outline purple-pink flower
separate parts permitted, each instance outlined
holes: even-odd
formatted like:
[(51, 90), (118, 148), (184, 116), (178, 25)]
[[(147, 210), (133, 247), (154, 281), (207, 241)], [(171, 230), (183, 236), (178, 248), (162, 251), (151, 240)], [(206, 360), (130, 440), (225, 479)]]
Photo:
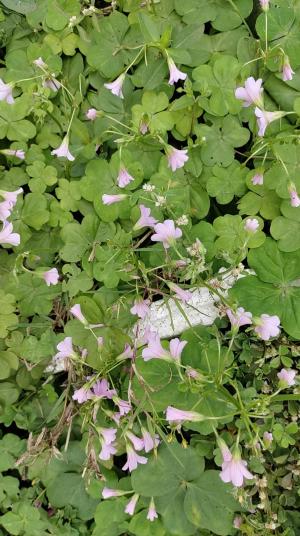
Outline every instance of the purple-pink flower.
[(255, 319), (255, 326), (254, 330), (259, 337), (263, 340), (268, 340), (272, 337), (277, 337), (280, 333), (280, 319), (277, 315), (271, 316), (266, 314), (262, 314), (259, 319)]
[(12, 208), (11, 204), (7, 201), (3, 201), (5, 202), (0, 203), (0, 221), (5, 222), (10, 215), (11, 213)]
[(133, 315), (137, 315), (138, 317), (142, 319), (146, 317), (149, 311), (150, 299), (143, 300), (140, 296), (139, 298), (138, 298), (134, 301), (134, 305), (131, 307), (130, 311)]
[(82, 324), (87, 325), (88, 323), (81, 311), (81, 307), (80, 304), (76, 304), (70, 309), (70, 313), (78, 319)]
[(274, 112), (264, 111), (266, 110), (261, 109), (257, 106), (255, 109), (255, 114), (257, 118), (257, 122), (259, 130), (258, 132), (258, 136), (264, 136), (267, 126), (274, 121), (281, 118), (285, 115), (285, 112), (278, 111)]
[(259, 0), (261, 7), (264, 11), (268, 11), (269, 7), (269, 0)]
[(189, 291), (183, 289), (177, 285), (173, 283), (168, 283), (169, 288), (174, 292), (175, 292), (175, 297), (185, 303), (189, 302), (192, 298), (192, 293)]
[(125, 77), (125, 73), (122, 73), (119, 77), (112, 82), (110, 83), (105, 83), (104, 86), (111, 91), (111, 93), (123, 99), (124, 97), (122, 92), (122, 88)]
[(265, 431), (263, 435), (263, 440), (266, 446), (269, 447), (273, 440), (273, 434), (269, 432)]
[(102, 203), (105, 205), (112, 205), (112, 204), (120, 202), (127, 198), (127, 194), (103, 194), (102, 197)]
[(140, 451), (144, 449), (144, 440), (138, 437), (130, 431), (127, 431), (125, 435), (131, 442), (133, 446), (136, 451)]
[(179, 150), (174, 147), (169, 145), (166, 150), (167, 154), (168, 162), (168, 166), (171, 168), (173, 172), (180, 168), (184, 166), (185, 162), (188, 161), (188, 154), (187, 156), (188, 151), (187, 149)]
[(244, 87), (238, 87), (235, 91), (235, 97), (238, 99), (243, 101), (243, 107), (248, 107), (253, 104), (257, 106), (263, 106), (262, 95), (263, 91), (262, 84), (262, 79), (255, 80), (253, 77), (249, 77), (245, 82)]
[(290, 63), (289, 64), (289, 59), (286, 55), (284, 58), (282, 73), (282, 77), (283, 81), (289, 81), (293, 79), (293, 75), (296, 73), (292, 70)]
[(154, 226), (155, 233), (151, 237), (151, 241), (162, 242), (165, 249), (167, 249), (174, 243), (176, 239), (180, 238), (182, 236), (182, 232), (180, 228), (176, 228), (173, 220), (166, 220), (162, 223), (159, 223)]
[(82, 387), (82, 388), (75, 390), (73, 396), (72, 395), (73, 400), (76, 400), (79, 404), (83, 403), (92, 398), (93, 394), (91, 390), (88, 388)]
[(93, 121), (97, 118), (97, 113), (98, 113), (96, 109), (95, 108), (91, 108), (87, 110), (86, 114), (85, 114), (87, 119)]
[(65, 136), (60, 146), (56, 149), (51, 152), (52, 155), (56, 155), (58, 157), (65, 157), (70, 161), (74, 161), (75, 159), (75, 157), (70, 153), (69, 148), (69, 140), (68, 136)]
[(144, 135), (148, 132), (148, 124), (144, 121), (143, 120), (140, 124), (140, 125), (139, 129), (141, 134)]
[(43, 81), (42, 85), (44, 88), (48, 88), (55, 92), (57, 92), (59, 88), (60, 90), (61, 85), (59, 81), (56, 78), (52, 77), (51, 78), (47, 78)]
[(294, 184), (289, 187), (290, 201), (291, 206), (296, 208), (300, 206), (300, 199), (297, 192), (295, 185)]
[(257, 219), (253, 218), (254, 219), (248, 218), (245, 223), (244, 228), (247, 232), (251, 233), (255, 233), (258, 229), (259, 227), (259, 223)]
[(12, 223), (5, 221), (4, 220), (2, 229), (0, 232), (0, 244), (8, 244), (14, 246), (18, 246), (20, 243), (20, 235), (17, 233), (13, 233), (13, 227)]
[(74, 353), (73, 347), (72, 344), (72, 338), (70, 337), (65, 337), (57, 346), (57, 350), (59, 351), (55, 354), (54, 358), (55, 360), (62, 359), (66, 358), (73, 355)]
[(232, 327), (236, 327), (238, 328), (244, 325), (248, 325), (252, 324), (252, 313), (250, 312), (246, 312), (243, 307), (239, 307), (235, 312), (230, 309), (226, 309), (226, 313), (231, 323)]
[(1, 78), (0, 79), (0, 101), (4, 100), (5, 101), (9, 104), (13, 104), (15, 102), (13, 97), (12, 94), (12, 90), (13, 88), (11, 84), (5, 84)]
[(135, 493), (131, 498), (127, 504), (124, 511), (129, 515), (134, 515), (135, 510), (137, 502), (139, 498), (139, 494)]
[(158, 518), (158, 514), (157, 514), (153, 497), (152, 496), (149, 506), (147, 516), (147, 520), (152, 521), (150, 522), (154, 521), (154, 519)]
[(222, 456), (223, 456), (222, 470), (220, 476), (223, 482), (227, 483), (231, 482), (235, 487), (240, 487), (244, 484), (244, 479), (253, 479), (254, 477), (247, 468), (247, 461), (242, 460), (238, 449), (235, 449), (233, 456), (228, 448), (224, 443), (221, 447)]
[(166, 410), (166, 420), (170, 423), (176, 423), (180, 424), (186, 421), (196, 422), (199, 421), (203, 420), (203, 419), (202, 415), (197, 412), (191, 411), (181, 410), (171, 406), (168, 406)]
[(252, 177), (251, 181), (253, 185), (263, 185), (264, 180), (264, 176), (262, 172), (258, 172)]
[(129, 470), (129, 472), (131, 472), (137, 468), (138, 464), (146, 464), (148, 460), (147, 459), (146, 457), (138, 455), (132, 447), (128, 444), (126, 445), (127, 455), (127, 460), (126, 462), (122, 468), (123, 471)]
[(99, 398), (105, 398), (112, 399), (116, 394), (116, 390), (114, 389), (110, 389), (110, 387), (108, 381), (104, 378), (100, 380), (98, 380), (93, 384), (92, 388), (94, 395), (98, 397)]
[(103, 461), (107, 461), (110, 460), (111, 456), (115, 454), (116, 453), (116, 449), (114, 445), (112, 444), (103, 442), (101, 446), (101, 450), (99, 454), (99, 459)]
[(25, 158), (25, 154), (24, 150), (18, 149), (16, 150), (12, 149), (2, 149), (0, 152), (5, 155), (8, 156), (16, 156), (14, 157), (21, 159), (19, 160), (24, 160)]
[(169, 360), (170, 358), (170, 353), (162, 347), (160, 340), (159, 334), (157, 333), (151, 333), (148, 339), (148, 343), (147, 347), (143, 349), (142, 354), (144, 361), (147, 361), (153, 359), (165, 359)]
[(151, 215), (151, 209), (141, 204), (139, 207), (141, 215), (137, 222), (135, 224), (133, 228), (133, 230), (139, 230), (143, 228), (144, 227), (154, 227), (155, 224), (157, 224), (157, 220), (153, 217)]
[(159, 436), (155, 434), (153, 437), (149, 432), (149, 431), (142, 427), (141, 432), (142, 430), (142, 436), (144, 444), (144, 449), (147, 454), (149, 452), (158, 446), (160, 441), (159, 440)]
[(292, 369), (287, 369), (283, 368), (278, 374), (277, 372), (277, 377), (279, 378), (280, 382), (283, 387), (289, 387), (294, 385), (295, 383), (295, 379), (297, 372), (296, 370)]
[(237, 529), (239, 529), (241, 527), (243, 520), (241, 516), (236, 516), (233, 521), (233, 527)]
[(185, 340), (181, 341), (177, 338), (175, 338), (170, 340), (170, 354), (173, 359), (177, 361), (180, 361), (181, 355), (182, 352), (187, 343)]
[(104, 487), (102, 491), (102, 495), (103, 499), (105, 499), (113, 497), (118, 497), (124, 495), (124, 491), (122, 491), (106, 487)]
[(114, 398), (113, 396), (113, 400), (118, 407), (119, 408), (119, 412), (121, 417), (125, 415), (131, 411), (131, 404), (127, 401), (115, 396)]
[(49, 270), (44, 272), (43, 273), (43, 278), (47, 285), (48, 286), (57, 284), (59, 280), (59, 274), (56, 268), (53, 268)]
[(125, 188), (130, 182), (134, 181), (134, 178), (130, 175), (125, 167), (121, 166), (119, 172), (117, 179), (117, 183), (120, 188)]
[(9, 202), (11, 207), (14, 207), (17, 201), (17, 198), (19, 194), (23, 193), (23, 189), (21, 188), (17, 189), (19, 190), (13, 191), (6, 191), (0, 190), (0, 194), (3, 199), (7, 202)]
[(167, 62), (168, 60), (169, 74), (169, 85), (173, 85), (179, 81), (180, 80), (184, 80), (187, 78), (187, 74), (179, 70), (176, 65), (172, 58), (171, 59), (168, 55)]

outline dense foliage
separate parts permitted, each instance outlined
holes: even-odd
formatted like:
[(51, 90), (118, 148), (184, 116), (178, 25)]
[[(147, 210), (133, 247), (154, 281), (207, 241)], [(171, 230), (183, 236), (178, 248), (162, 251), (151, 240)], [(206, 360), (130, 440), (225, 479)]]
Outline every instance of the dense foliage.
[[(300, 333), (300, 191), (300, 11), (298, 0), (209, 0), (118, 0), (110, 1), (46, 0), (1, 0), (0, 16), (1, 67), (0, 72), (0, 345), (0, 535), (41, 536), (119, 536), (299, 535), (299, 380), (297, 374)], [(176, 312), (185, 327), (166, 334), (166, 320), (157, 328), (156, 320), (163, 311)]]

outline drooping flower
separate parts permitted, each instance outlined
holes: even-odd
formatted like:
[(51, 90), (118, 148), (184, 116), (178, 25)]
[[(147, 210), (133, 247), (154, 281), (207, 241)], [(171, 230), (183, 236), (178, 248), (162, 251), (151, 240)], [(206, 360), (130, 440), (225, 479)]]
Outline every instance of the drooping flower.
[(245, 82), (244, 87), (238, 87), (235, 91), (235, 97), (238, 99), (243, 101), (243, 107), (248, 107), (253, 104), (262, 107), (263, 105), (262, 95), (263, 91), (262, 84), (262, 79), (255, 80), (253, 77), (249, 77)]
[(273, 440), (273, 434), (269, 432), (265, 431), (263, 435), (263, 439), (265, 446), (269, 447), (271, 444)]
[(106, 428), (100, 427), (99, 429), (100, 433), (103, 438), (105, 443), (108, 444), (110, 444), (114, 442), (116, 438), (117, 430), (118, 429), (112, 428)]
[(197, 412), (191, 411), (181, 410), (171, 406), (168, 406), (166, 410), (166, 420), (170, 423), (182, 423), (185, 421), (190, 421), (195, 422), (203, 420), (203, 419), (202, 415)]
[(10, 84), (5, 84), (1, 78), (0, 79), (0, 101), (5, 101), (9, 104), (13, 104), (15, 102), (13, 96), (12, 97), (12, 92), (13, 86)]
[(58, 352), (55, 354), (54, 358), (55, 360), (62, 359), (72, 356), (74, 353), (72, 342), (72, 337), (65, 337), (59, 344), (58, 342), (57, 348)]
[(81, 307), (80, 304), (75, 304), (75, 305), (71, 307), (70, 312), (73, 316), (79, 320), (82, 324), (87, 325), (88, 323), (86, 319), (83, 315), (81, 311)]
[(121, 399), (118, 397), (113, 397), (113, 400), (115, 403), (119, 408), (120, 417), (125, 415), (131, 411), (131, 405), (128, 401)]
[(146, 361), (153, 359), (165, 359), (169, 360), (170, 358), (170, 353), (162, 347), (160, 340), (159, 334), (157, 333), (152, 333), (148, 339), (148, 343), (147, 347), (143, 349), (142, 354), (142, 358)]
[(124, 495), (124, 491), (114, 489), (106, 487), (104, 487), (102, 491), (102, 495), (103, 499), (105, 499), (113, 497), (118, 497)]
[(290, 199), (290, 203), (292, 207), (296, 207), (295, 208), (300, 206), (300, 199), (297, 192), (296, 188), (294, 184), (291, 184), (289, 188)]
[(144, 227), (154, 227), (155, 224), (157, 224), (157, 220), (153, 217), (151, 215), (151, 209), (143, 205), (139, 205), (139, 207), (141, 215), (137, 222), (135, 224), (133, 228), (133, 230), (139, 230), (143, 228)]
[(6, 201), (10, 203), (11, 207), (14, 207), (17, 201), (17, 196), (22, 193), (23, 193), (23, 189), (21, 188), (17, 189), (19, 190), (13, 191), (6, 191), (0, 190), (0, 194), (2, 198)]
[(280, 382), (283, 387), (289, 387), (294, 385), (295, 383), (295, 378), (297, 373), (296, 370), (292, 369), (287, 369), (283, 368), (278, 374), (277, 372), (277, 377), (279, 378)]
[(176, 65), (172, 58), (168, 56), (167, 58), (169, 70), (169, 85), (173, 85), (179, 81), (180, 80), (184, 80), (187, 78), (187, 74), (179, 70)]
[(269, 7), (269, 0), (259, 0), (261, 7), (264, 11), (268, 11)]
[(170, 341), (170, 351), (171, 357), (177, 361), (180, 361), (181, 355), (182, 352), (187, 343), (185, 340), (181, 341), (177, 338), (175, 338)]
[(130, 310), (130, 311), (133, 315), (137, 315), (138, 317), (142, 319), (146, 317), (149, 311), (149, 306), (151, 302), (149, 299), (144, 300), (141, 298), (137, 298), (134, 302), (133, 308), (132, 306)]
[(149, 433), (150, 432), (143, 427), (142, 426), (141, 432), (142, 430), (142, 434), (144, 445), (144, 449), (146, 453), (148, 453), (159, 445), (159, 436), (155, 434), (154, 437)]
[(289, 60), (290, 59), (286, 56), (285, 55), (284, 59), (282, 71), (282, 77), (283, 81), (288, 81), (292, 80), (293, 76), (295, 73), (292, 69)]
[(158, 514), (157, 514), (153, 497), (152, 497), (150, 502), (147, 515), (147, 519), (152, 522), (154, 519), (158, 518)]
[(253, 185), (263, 185), (264, 180), (264, 176), (262, 172), (258, 172), (252, 177), (251, 181)]
[(44, 272), (43, 273), (43, 278), (47, 285), (48, 286), (57, 284), (59, 279), (59, 274), (56, 268), (53, 268), (49, 270)]
[(52, 91), (57, 92), (59, 88), (60, 90), (61, 85), (59, 81), (56, 78), (52, 77), (51, 78), (47, 78), (43, 81), (42, 86), (45, 88), (51, 89)]
[(255, 233), (258, 229), (259, 227), (259, 223), (257, 219), (253, 218), (254, 219), (248, 218), (245, 223), (244, 228), (247, 232), (251, 233)]
[(125, 508), (124, 512), (131, 516), (134, 515), (135, 510), (137, 502), (139, 498), (139, 494), (135, 493), (127, 504)]
[(10, 215), (11, 213), (12, 208), (11, 203), (7, 201), (3, 201), (5, 202), (0, 203), (0, 221), (5, 222)]
[(174, 147), (169, 145), (166, 150), (168, 161), (168, 167), (170, 167), (171, 168), (173, 172), (180, 168), (184, 166), (185, 162), (188, 161), (188, 154), (187, 156), (188, 151), (187, 149), (179, 150)]
[(280, 332), (280, 319), (277, 315), (271, 316), (266, 314), (262, 314), (259, 319), (255, 319), (255, 326), (254, 330), (259, 337), (263, 340), (268, 340), (272, 337), (278, 336)]
[(134, 178), (128, 173), (127, 169), (123, 166), (121, 166), (119, 172), (117, 179), (117, 183), (120, 188), (125, 188), (130, 182), (134, 181)]
[(73, 400), (76, 400), (79, 404), (83, 403), (92, 398), (93, 394), (91, 390), (87, 388), (83, 387), (82, 388), (75, 390), (73, 396), (72, 395)]
[(241, 459), (239, 449), (235, 448), (233, 455), (225, 444), (221, 446), (221, 452), (223, 457), (222, 470), (220, 476), (223, 482), (227, 483), (231, 482), (235, 487), (240, 487), (244, 484), (244, 479), (253, 479), (254, 477), (247, 468), (247, 462)]
[(177, 285), (173, 283), (168, 283), (169, 288), (173, 291), (175, 292), (175, 297), (185, 303), (189, 302), (192, 298), (192, 293), (189, 291), (183, 289)]
[(120, 202), (127, 198), (127, 194), (103, 194), (102, 197), (102, 201), (104, 205), (112, 205), (112, 204)]
[(226, 313), (231, 323), (232, 327), (236, 327), (238, 328), (244, 325), (252, 324), (252, 313), (250, 312), (246, 312), (243, 307), (239, 307), (235, 312), (230, 309), (226, 309)]
[(16, 150), (12, 149), (4, 149), (0, 151), (1, 153), (7, 156), (16, 156), (14, 157), (21, 159), (19, 160), (24, 160), (25, 158), (25, 153), (23, 150), (19, 149)]
[(127, 460), (123, 467), (121, 469), (125, 471), (128, 470), (131, 472), (137, 468), (138, 464), (146, 464), (148, 460), (146, 457), (138, 455), (132, 447), (128, 444), (126, 446), (127, 456)]
[(137, 437), (136, 435), (129, 431), (126, 432), (126, 437), (130, 440), (133, 446), (136, 451), (140, 451), (144, 449), (144, 443), (143, 439)]
[(182, 232), (180, 228), (176, 228), (173, 220), (165, 220), (163, 223), (159, 223), (154, 226), (155, 233), (151, 237), (151, 241), (162, 242), (165, 249), (167, 249), (174, 243), (176, 239), (180, 238), (182, 236)]
[(104, 442), (103, 441), (101, 450), (99, 454), (99, 459), (103, 461), (107, 461), (110, 460), (111, 456), (115, 454), (117, 451), (114, 445), (112, 444), (108, 444)]
[(95, 108), (91, 108), (87, 110), (86, 114), (85, 114), (87, 119), (93, 121), (97, 118), (97, 113), (98, 113), (96, 109)]
[(105, 83), (104, 86), (111, 91), (111, 93), (123, 99), (124, 97), (122, 92), (122, 88), (125, 77), (125, 73), (122, 73), (117, 79), (110, 83)]
[(255, 114), (257, 118), (257, 122), (259, 130), (258, 132), (258, 136), (264, 136), (267, 126), (274, 121), (281, 118), (285, 115), (285, 112), (279, 111), (274, 112), (266, 111), (257, 107), (255, 109)]
[(116, 394), (116, 390), (114, 389), (110, 389), (110, 387), (108, 381), (104, 378), (100, 380), (98, 380), (93, 384), (92, 389), (94, 395), (100, 398), (105, 398), (112, 399)]
[(2, 229), (0, 232), (0, 244), (8, 244), (14, 246), (18, 246), (20, 243), (20, 235), (17, 233), (13, 233), (13, 227), (12, 223), (5, 221), (4, 220)]
[(51, 152), (52, 155), (56, 155), (58, 157), (65, 157), (70, 161), (74, 161), (75, 159), (75, 157), (70, 153), (69, 148), (69, 140), (68, 136), (65, 136), (60, 146), (56, 149), (52, 151)]

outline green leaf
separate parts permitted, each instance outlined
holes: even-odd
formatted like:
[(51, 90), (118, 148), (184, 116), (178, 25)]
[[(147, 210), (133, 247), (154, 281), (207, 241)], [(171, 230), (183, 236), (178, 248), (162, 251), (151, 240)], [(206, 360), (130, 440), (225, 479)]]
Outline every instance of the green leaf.
[(63, 473), (53, 480), (53, 481), (47, 488), (47, 494), (49, 501), (54, 507), (61, 508), (70, 505), (78, 509), (78, 514), (81, 519), (86, 520), (93, 518), (96, 506), (98, 501), (89, 497), (86, 491), (83, 478), (80, 474), (69, 472), (71, 473)]
[(48, 222), (49, 216), (49, 212), (47, 209), (47, 202), (46, 198), (42, 194), (36, 193), (30, 193), (25, 196), (25, 198), (21, 216), (24, 223), (35, 229), (40, 230), (43, 225)]
[(0, 338), (5, 338), (7, 335), (10, 328), (17, 325), (18, 321), (18, 317), (15, 313), (16, 309), (15, 302), (15, 297), (11, 294), (7, 294), (0, 288), (0, 301), (1, 305), (0, 316)]

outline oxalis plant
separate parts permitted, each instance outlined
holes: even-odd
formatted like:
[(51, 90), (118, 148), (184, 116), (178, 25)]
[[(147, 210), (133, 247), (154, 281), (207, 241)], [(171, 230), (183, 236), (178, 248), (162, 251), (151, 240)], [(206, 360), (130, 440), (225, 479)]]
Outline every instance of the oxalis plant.
[[(0, 445), (0, 535), (115, 536), (299, 535), (299, 377), (297, 373), (300, 332), (300, 13), (298, 0), (95, 0), (2, 0), (0, 14), (1, 63), (0, 76), (0, 267), (0, 419), (2, 426)], [(165, 338), (167, 317), (172, 329)], [(174, 310), (182, 329), (172, 320)]]

